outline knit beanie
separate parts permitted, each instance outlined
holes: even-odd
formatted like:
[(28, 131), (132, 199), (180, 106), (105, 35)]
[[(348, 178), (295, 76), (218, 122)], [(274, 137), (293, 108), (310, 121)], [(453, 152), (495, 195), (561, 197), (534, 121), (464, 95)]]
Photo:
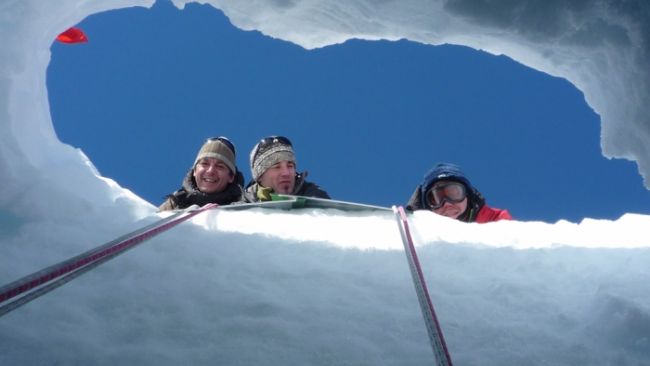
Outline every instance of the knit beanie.
[(206, 141), (198, 153), (194, 163), (194, 167), (202, 158), (214, 158), (220, 160), (227, 165), (233, 174), (235, 174), (237, 170), (235, 166), (235, 154), (226, 144), (221, 141), (217, 139), (211, 139)]
[(253, 180), (258, 181), (261, 176), (271, 167), (277, 163), (283, 161), (288, 161), (296, 163), (296, 158), (292, 146), (283, 143), (279, 141), (274, 141), (274, 142), (260, 146), (259, 142), (253, 149), (250, 156), (250, 163)]

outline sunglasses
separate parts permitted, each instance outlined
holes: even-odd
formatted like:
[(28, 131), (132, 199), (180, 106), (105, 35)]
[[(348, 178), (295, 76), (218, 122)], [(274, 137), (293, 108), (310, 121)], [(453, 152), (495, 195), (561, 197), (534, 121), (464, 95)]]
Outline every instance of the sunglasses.
[(434, 186), (426, 194), (429, 204), (432, 209), (437, 209), (443, 206), (445, 202), (456, 203), (462, 202), (466, 197), (466, 191), (465, 187), (462, 183), (454, 182), (450, 182)]
[(267, 145), (278, 143), (286, 145), (292, 146), (292, 144), (290, 140), (286, 137), (282, 136), (271, 136), (263, 138), (259, 141), (259, 146), (262, 147), (269, 146)]
[(253, 159), (255, 158), (260, 150), (261, 149), (273, 144), (280, 144), (287, 145), (292, 147), (292, 143), (291, 142), (287, 137), (281, 136), (267, 136), (269, 137), (262, 138), (259, 143), (255, 146), (255, 150), (253, 154)]
[(236, 150), (234, 144), (227, 138), (223, 136), (218, 136), (220, 137), (212, 137), (207, 139), (206, 142), (219, 141), (226, 145), (233, 153), (235, 156), (236, 154)]

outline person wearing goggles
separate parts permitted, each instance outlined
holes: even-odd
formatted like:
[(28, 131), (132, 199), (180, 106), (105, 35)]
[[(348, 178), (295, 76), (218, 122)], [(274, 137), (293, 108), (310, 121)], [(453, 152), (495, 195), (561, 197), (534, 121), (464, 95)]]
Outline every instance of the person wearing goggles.
[(297, 173), (296, 168), (296, 159), (291, 141), (283, 136), (269, 136), (260, 140), (251, 151), (250, 160), (252, 179), (246, 187), (245, 192), (245, 198), (247, 202), (258, 202), (271, 200), (271, 193), (296, 195), (301, 196), (324, 198), (329, 199), (329, 195), (316, 184), (306, 181), (307, 172)]
[(184, 177), (181, 188), (175, 192), (167, 196), (165, 201), (159, 207), (160, 211), (183, 209), (193, 205), (203, 206), (208, 203), (216, 203), (220, 205), (225, 205), (244, 202), (243, 193), (243, 175), (238, 170), (235, 164), (235, 147), (231, 141), (225, 137), (214, 137), (206, 140), (199, 151), (192, 167)]
[(440, 163), (426, 174), (422, 183), (416, 188), (407, 205), (407, 209), (414, 210), (427, 209), (444, 216), (466, 222), (485, 223), (505, 219), (511, 221), (512, 217), (508, 211), (503, 209), (493, 208), (487, 205), (483, 196), (470, 182), (465, 175), (457, 165), (446, 163)]

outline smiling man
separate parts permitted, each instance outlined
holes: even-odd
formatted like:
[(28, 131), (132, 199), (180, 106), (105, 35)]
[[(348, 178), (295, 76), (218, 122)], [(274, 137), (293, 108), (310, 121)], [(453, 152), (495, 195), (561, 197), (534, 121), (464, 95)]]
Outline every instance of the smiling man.
[(307, 172), (297, 173), (295, 155), (291, 141), (287, 138), (282, 136), (270, 136), (262, 139), (256, 144), (251, 153), (250, 158), (251, 170), (253, 179), (247, 186), (245, 193), (245, 198), (247, 202), (271, 201), (271, 193), (286, 194), (330, 199), (329, 195), (316, 184), (306, 181)]
[(208, 203), (216, 203), (220, 205), (226, 205), (237, 202), (243, 202), (243, 177), (236, 167), (235, 162), (235, 148), (231, 141), (224, 137), (208, 138), (201, 148), (192, 167), (185, 176), (181, 188), (172, 194), (168, 195), (166, 201), (159, 207), (160, 211), (179, 209), (183, 209), (196, 204), (202, 206)]

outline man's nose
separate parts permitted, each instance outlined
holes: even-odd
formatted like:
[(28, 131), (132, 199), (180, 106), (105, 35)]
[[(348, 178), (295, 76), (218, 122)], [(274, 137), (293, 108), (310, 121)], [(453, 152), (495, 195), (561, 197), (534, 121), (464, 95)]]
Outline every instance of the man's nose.
[(291, 174), (291, 169), (288, 167), (282, 167), (281, 170), (281, 174), (282, 176), (286, 176)]

